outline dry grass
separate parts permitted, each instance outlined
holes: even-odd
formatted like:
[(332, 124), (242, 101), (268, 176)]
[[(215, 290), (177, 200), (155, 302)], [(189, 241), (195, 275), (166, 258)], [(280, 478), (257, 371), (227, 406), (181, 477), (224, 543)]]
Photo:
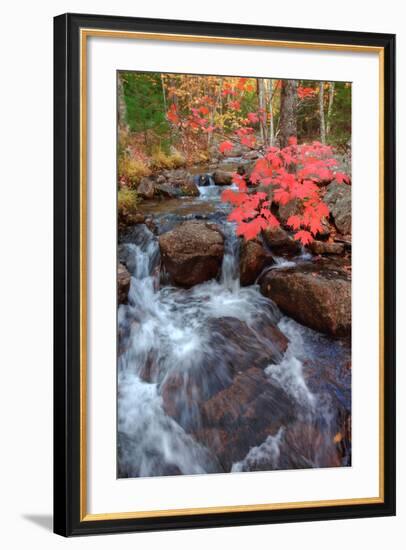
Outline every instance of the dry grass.
[(175, 150), (172, 154), (167, 154), (161, 150), (157, 150), (157, 151), (153, 153), (150, 159), (150, 164), (151, 168), (155, 170), (164, 169), (174, 169), (182, 167), (186, 165), (186, 160), (182, 154)]
[(119, 179), (121, 181), (123, 180), (132, 186), (136, 186), (142, 178), (151, 174), (151, 170), (146, 164), (146, 163), (139, 159), (132, 158), (127, 155), (122, 155), (119, 159), (118, 165)]
[(117, 205), (118, 209), (118, 221), (119, 229), (121, 229), (128, 225), (136, 223), (136, 219), (138, 202), (138, 196), (136, 190), (124, 187), (118, 191), (118, 201)]

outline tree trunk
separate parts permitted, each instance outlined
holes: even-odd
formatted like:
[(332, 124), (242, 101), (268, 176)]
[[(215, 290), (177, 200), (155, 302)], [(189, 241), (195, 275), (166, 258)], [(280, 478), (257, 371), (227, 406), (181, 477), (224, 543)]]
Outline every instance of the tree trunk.
[(126, 105), (124, 97), (124, 89), (122, 77), (120, 72), (118, 72), (117, 81), (117, 99), (118, 121), (119, 127), (124, 128), (128, 128), (127, 119), (127, 112)]
[(282, 80), (281, 102), (280, 115), (280, 145), (282, 148), (287, 146), (290, 137), (297, 137), (297, 80)]
[(269, 98), (269, 111), (270, 115), (269, 130), (269, 144), (271, 147), (274, 146), (275, 141), (274, 128), (274, 120), (273, 105), (274, 87), (274, 83), (273, 79), (270, 79), (269, 84), (269, 91), (270, 89)]
[(333, 82), (329, 82), (329, 98), (327, 116), (326, 133), (328, 137), (330, 135), (331, 125), (331, 120), (333, 104), (334, 100), (335, 88), (335, 83)]
[(324, 102), (324, 83), (325, 82), (321, 81), (319, 87), (319, 105), (320, 127), (320, 140), (322, 144), (326, 144), (326, 130), (325, 125)]
[(261, 137), (263, 145), (266, 145), (267, 141), (266, 111), (265, 90), (264, 83), (264, 79), (260, 78), (258, 81), (258, 95), (260, 115), (260, 127)]
[(167, 104), (165, 88), (164, 78), (162, 72), (161, 75), (161, 82), (163, 97), (163, 101), (164, 105), (165, 113), (167, 112)]

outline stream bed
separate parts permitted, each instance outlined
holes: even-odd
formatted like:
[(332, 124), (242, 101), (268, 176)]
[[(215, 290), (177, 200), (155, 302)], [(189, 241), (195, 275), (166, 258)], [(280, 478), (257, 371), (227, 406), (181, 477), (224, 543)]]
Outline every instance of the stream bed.
[[(281, 313), (274, 303), (262, 295), (257, 284), (242, 287), (239, 280), (239, 242), (232, 223), (226, 220), (230, 208), (221, 202), (220, 195), (225, 188), (211, 183), (198, 188), (201, 196), (148, 202), (142, 205), (143, 213), (153, 216), (156, 229), (153, 233), (145, 224), (138, 224), (120, 236), (119, 257), (131, 274), (131, 285), (127, 304), (120, 304), (118, 311), (118, 477), (135, 477), (351, 466), (351, 350), (348, 340), (330, 338), (303, 326)], [(225, 238), (225, 251), (219, 278), (185, 289), (171, 286), (161, 265), (158, 237), (185, 220), (206, 220), (219, 225)], [(314, 261), (310, 255), (302, 253), (288, 260), (276, 257), (272, 269)]]

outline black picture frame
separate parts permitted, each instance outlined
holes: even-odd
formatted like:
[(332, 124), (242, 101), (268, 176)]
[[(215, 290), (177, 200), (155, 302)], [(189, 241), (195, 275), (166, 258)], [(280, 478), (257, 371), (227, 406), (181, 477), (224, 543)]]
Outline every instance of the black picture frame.
[[(54, 533), (65, 536), (142, 531), (245, 525), (272, 523), (386, 516), (395, 515), (395, 228), (395, 35), (387, 34), (271, 27), (261, 26), (74, 14), (64, 14), (54, 18)], [(376, 503), (252, 511), (142, 518), (87, 520), (81, 516), (80, 507), (81, 444), (80, 399), (81, 389), (80, 366), (81, 359), (80, 340), (80, 190), (80, 28), (163, 33), (287, 41), (299, 43), (334, 44), (348, 44), (381, 48), (384, 56), (384, 126), (383, 130), (384, 198), (384, 241), (383, 245), (384, 267), (383, 311), (384, 379), (383, 421), (384, 433), (384, 482), (383, 501)]]

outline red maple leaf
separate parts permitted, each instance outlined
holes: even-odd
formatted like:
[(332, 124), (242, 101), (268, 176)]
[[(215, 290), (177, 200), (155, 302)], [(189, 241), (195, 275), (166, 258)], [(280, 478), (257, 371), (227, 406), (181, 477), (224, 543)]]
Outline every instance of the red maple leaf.
[(313, 237), (312, 237), (311, 233), (305, 230), (300, 230), (294, 235), (294, 239), (297, 240), (302, 241), (300, 242), (304, 245), (308, 244), (313, 241)]
[(345, 173), (341, 172), (336, 172), (334, 178), (335, 176), (335, 180), (340, 184), (349, 182), (349, 178), (348, 177)]
[(244, 193), (239, 192), (231, 190), (232, 189), (228, 189), (224, 191), (223, 191), (221, 195), (221, 200), (224, 202), (229, 202), (236, 205), (239, 205), (243, 203), (247, 200), (248, 196)]
[(255, 123), (259, 122), (259, 118), (257, 114), (252, 112), (251, 112), (247, 114), (247, 117), (250, 122), (255, 124)]
[(297, 230), (300, 228), (301, 224), (301, 218), (297, 215), (293, 215), (288, 218), (286, 223), (287, 223), (288, 226), (292, 227), (292, 229)]
[(167, 113), (167, 117), (169, 121), (175, 123), (176, 125), (179, 121), (179, 118), (177, 112), (176, 105), (174, 104), (173, 103)]
[(291, 197), (290, 193), (281, 188), (279, 188), (274, 191), (274, 201), (282, 205), (286, 205), (291, 199)]
[(243, 136), (241, 139), (241, 144), (251, 148), (255, 147), (256, 141), (256, 140), (255, 136), (251, 135), (247, 136)]
[(229, 141), (223, 141), (219, 146), (219, 151), (224, 154), (227, 151), (229, 151), (233, 149), (233, 144)]
[(233, 101), (232, 100), (229, 104), (229, 107), (233, 110), (240, 110), (241, 106), (240, 107), (240, 102), (237, 100)]
[(248, 222), (243, 222), (239, 223), (238, 227), (236, 232), (238, 236), (243, 236), (246, 240), (250, 240), (254, 238), (259, 234), (261, 230), (265, 228), (267, 224), (265, 220), (260, 217), (256, 217), (255, 219)]

